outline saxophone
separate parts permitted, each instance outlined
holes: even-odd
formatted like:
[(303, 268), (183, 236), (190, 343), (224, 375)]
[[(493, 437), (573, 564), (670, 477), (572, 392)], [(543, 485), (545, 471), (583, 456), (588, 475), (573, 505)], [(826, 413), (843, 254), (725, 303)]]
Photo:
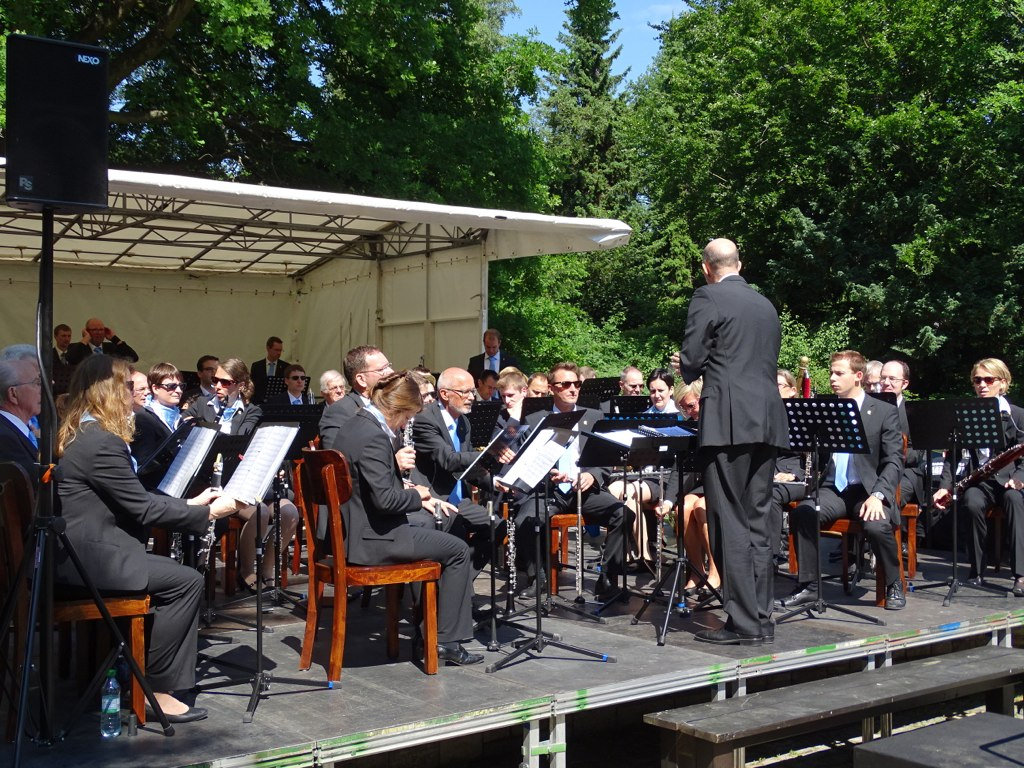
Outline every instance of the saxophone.
[[(205, 573), (209, 563), (209, 557), (215, 541), (215, 532), (216, 520), (211, 518), (206, 532), (199, 537), (196, 550), (196, 569)], [(219, 489), (221, 487), (223, 466), (222, 454), (217, 454), (213, 467), (211, 487)]]

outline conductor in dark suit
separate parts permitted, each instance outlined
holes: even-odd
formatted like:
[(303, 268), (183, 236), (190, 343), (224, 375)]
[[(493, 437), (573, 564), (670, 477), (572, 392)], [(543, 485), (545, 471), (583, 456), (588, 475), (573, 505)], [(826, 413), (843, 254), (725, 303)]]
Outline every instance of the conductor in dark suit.
[(21, 465), (35, 485), (39, 481), (39, 453), (37, 439), (30, 425), (31, 419), (39, 415), (41, 403), (41, 381), (35, 346), (26, 344), (10, 345), (0, 352), (0, 461), (9, 461)]
[[(175, 697), (173, 692), (191, 689), (195, 682), (198, 618), (204, 578), (195, 570), (160, 555), (147, 554), (145, 545), (153, 525), (199, 534), (206, 531), (210, 519), (232, 513), (237, 507), (234, 501), (207, 491), (190, 500), (154, 495), (145, 490), (134, 473), (126, 442), (132, 438), (131, 402), (127, 388), (131, 373), (126, 361), (98, 355), (80, 363), (72, 379), (67, 411), (58, 435), (57, 453), (62, 457), (56, 474), (67, 534), (96, 587), (102, 592), (144, 592), (150, 595), (153, 620), (147, 642), (146, 675), (165, 714), (171, 722), (186, 722), (207, 717), (204, 709), (190, 707)], [(63, 583), (81, 587), (81, 581), (68, 556), (62, 552), (57, 559), (57, 579)]]
[(325, 408), (320, 423), (321, 446), (325, 449), (336, 448), (335, 442), (339, 432), (350, 419), (363, 407), (369, 403), (369, 391), (383, 377), (393, 372), (390, 362), (380, 349), (363, 344), (348, 351), (343, 364), (344, 374), (352, 389), (349, 394)]
[(697, 640), (713, 643), (757, 645), (774, 639), (774, 626), (770, 619), (773, 603), (773, 574), (770, 515), (774, 461), (779, 448), (788, 448), (787, 420), (776, 383), (777, 361), (781, 343), (781, 330), (776, 309), (740, 276), (741, 263), (736, 245), (728, 239), (715, 239), (704, 248), (702, 268), (708, 284), (697, 289), (690, 302), (684, 339), (678, 358), (679, 371), (687, 384), (703, 375), (699, 430), (699, 442), (705, 467), (704, 485), (713, 555), (722, 575), (722, 591), (727, 619), (724, 628), (697, 632)]
[(492, 370), (497, 374), (506, 367), (519, 367), (518, 360), (501, 349), (502, 335), (497, 329), (490, 328), (485, 331), (483, 338), (484, 352), (473, 356), (469, 359), (467, 368), (474, 381), (478, 380), (484, 370)]
[(254, 389), (252, 402), (259, 404), (264, 402), (266, 396), (268, 378), (283, 378), (285, 369), (289, 366), (288, 362), (280, 359), (283, 351), (283, 342), (279, 337), (271, 336), (266, 340), (266, 357), (251, 364), (249, 370)]
[(382, 377), (371, 393), (371, 403), (359, 411), (337, 435), (333, 448), (342, 452), (349, 463), (353, 492), (343, 509), (346, 554), (350, 563), (366, 565), (400, 563), (425, 559), (438, 561), (442, 566), (438, 603), (438, 656), (452, 664), (475, 664), (483, 660), (482, 654), (469, 653), (460, 643), (472, 637), (472, 573), (469, 547), (464, 541), (446, 532), (410, 524), (409, 516), (423, 510), (432, 514), (435, 504), (441, 504), (445, 515), (457, 514), (455, 508), (432, 497), (429, 488), (404, 484), (394, 454), (394, 444), (409, 418), (416, 416), (422, 405), (418, 382), (407, 372), (402, 371)]
[(816, 543), (820, 526), (826, 526), (843, 517), (859, 518), (875, 556), (884, 567), (887, 582), (885, 608), (898, 611), (906, 605), (900, 577), (899, 556), (892, 527), (899, 524), (899, 512), (895, 503), (895, 496), (903, 471), (903, 444), (897, 408), (864, 392), (862, 385), (867, 360), (857, 351), (846, 350), (832, 354), (830, 361), (830, 381), (834, 393), (841, 398), (851, 398), (857, 401), (870, 452), (866, 454), (833, 453), (828, 463), (824, 480), (819, 490), (820, 518), (816, 513), (812, 500), (806, 500), (790, 513), (790, 527), (795, 537), (799, 569), (797, 585), (791, 594), (779, 602), (787, 608), (808, 604), (818, 599), (817, 580), (819, 566)]
[[(415, 418), (413, 425), (413, 442), (416, 454), (416, 464), (411, 476), (412, 482), (429, 487), (432, 497), (448, 501), (458, 509), (459, 515), (444, 521), (444, 529), (468, 542), (473, 550), (473, 564), (475, 575), (486, 565), (491, 552), (489, 522), (486, 509), (472, 500), (469, 485), (457, 479), (480, 456), (473, 447), (468, 416), (473, 404), (473, 380), (468, 372), (459, 368), (449, 368), (441, 373), (437, 385), (439, 401), (426, 406)], [(472, 479), (477, 485), (486, 486), (488, 475), (482, 470)]]
[(98, 318), (90, 318), (86, 323), (85, 331), (89, 338), (88, 342), (77, 342), (69, 345), (65, 356), (67, 363), (73, 366), (78, 364), (91, 355), (106, 355), (121, 358), (133, 363), (138, 361), (138, 355), (129, 345), (117, 336), (111, 328), (105, 326), (104, 322)]

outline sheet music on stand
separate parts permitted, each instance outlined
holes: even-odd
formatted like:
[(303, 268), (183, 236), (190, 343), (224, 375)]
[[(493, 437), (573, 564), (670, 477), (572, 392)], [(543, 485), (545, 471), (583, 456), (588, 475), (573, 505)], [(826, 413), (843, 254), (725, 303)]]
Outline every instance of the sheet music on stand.
[(172, 497), (183, 498), (219, 433), (217, 429), (209, 427), (197, 427), (192, 429), (157, 488), (160, 492)]
[(582, 410), (550, 414), (534, 428), (527, 441), (498, 477), (504, 485), (517, 488), (525, 493), (529, 493), (544, 481), (550, 469), (557, 464), (566, 447), (574, 436), (573, 428), (583, 416)]
[(272, 424), (258, 427), (247, 447), (243, 458), (224, 488), (225, 495), (248, 504), (254, 504), (263, 499), (299, 431), (298, 425), (284, 424)]

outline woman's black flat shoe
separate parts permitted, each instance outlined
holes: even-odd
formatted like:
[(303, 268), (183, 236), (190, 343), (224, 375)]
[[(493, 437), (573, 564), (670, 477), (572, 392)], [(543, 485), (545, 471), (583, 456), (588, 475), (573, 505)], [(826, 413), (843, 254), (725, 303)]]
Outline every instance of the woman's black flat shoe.
[[(175, 714), (164, 713), (169, 723), (174, 724), (178, 724), (192, 722), (202, 720), (208, 718), (208, 711), (202, 707), (191, 707), (183, 713)], [(147, 703), (146, 707), (147, 717), (156, 720), (156, 714)]]

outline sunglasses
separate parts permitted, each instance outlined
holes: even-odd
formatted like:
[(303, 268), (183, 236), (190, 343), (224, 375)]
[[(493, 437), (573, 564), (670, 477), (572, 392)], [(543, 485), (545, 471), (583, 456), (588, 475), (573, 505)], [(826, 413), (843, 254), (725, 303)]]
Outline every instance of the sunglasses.
[(559, 391), (563, 391), (570, 388), (574, 388), (579, 389), (581, 385), (580, 381), (573, 380), (575, 381), (566, 381), (552, 382), (550, 386)]
[(310, 381), (309, 377), (296, 375), (287, 377), (289, 381)]
[(213, 381), (215, 384), (219, 384), (225, 387), (233, 386), (236, 382), (232, 379), (228, 379), (216, 377), (213, 377)]
[(989, 376), (973, 376), (973, 382), (975, 385), (984, 383), (987, 386), (991, 386), (994, 382), (1002, 380), (1001, 377)]
[(166, 391), (171, 392), (184, 389), (184, 384), (177, 382), (165, 384), (161, 384), (153, 385)]

